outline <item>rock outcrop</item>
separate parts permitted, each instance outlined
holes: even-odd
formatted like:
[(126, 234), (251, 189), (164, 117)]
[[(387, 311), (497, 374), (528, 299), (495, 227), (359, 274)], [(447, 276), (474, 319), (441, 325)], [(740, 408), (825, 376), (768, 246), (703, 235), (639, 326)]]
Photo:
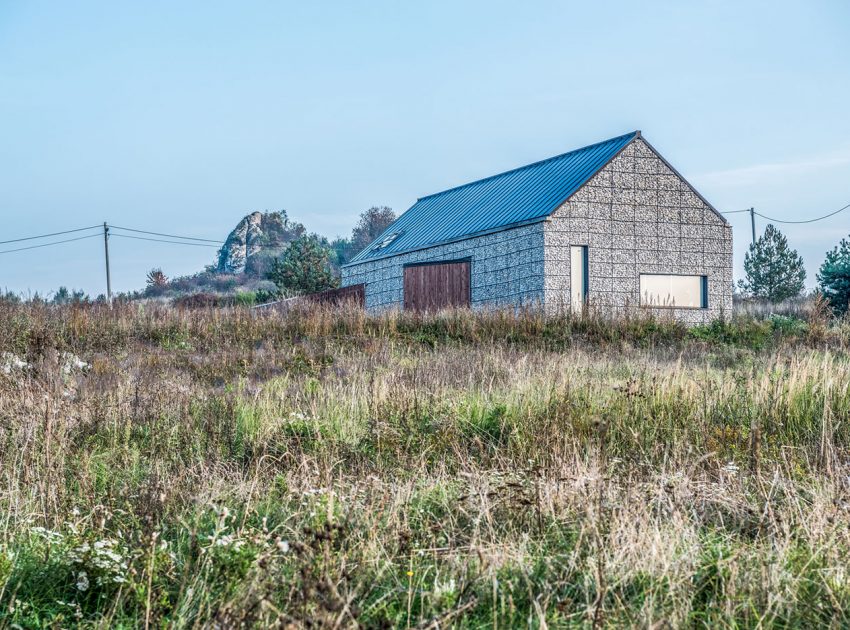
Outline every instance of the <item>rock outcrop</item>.
[(254, 212), (244, 217), (229, 235), (219, 252), (217, 267), (217, 272), (230, 273), (244, 273), (250, 275), (259, 275), (263, 273), (268, 261), (277, 256), (294, 240), (304, 235), (305, 229), (303, 225), (289, 220), (284, 211), (266, 213)]

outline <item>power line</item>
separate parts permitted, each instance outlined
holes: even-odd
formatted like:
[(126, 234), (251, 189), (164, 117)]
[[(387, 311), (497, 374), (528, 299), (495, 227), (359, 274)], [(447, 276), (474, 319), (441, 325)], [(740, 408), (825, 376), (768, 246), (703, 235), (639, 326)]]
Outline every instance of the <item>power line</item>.
[(132, 232), (179, 239), (198, 241), (220, 244), (224, 243), (221, 241), (209, 239), (193, 237), (188, 237), (175, 235), (141, 230), (121, 227), (112, 225), (110, 225), (110, 229), (118, 229)]
[(737, 213), (750, 212), (750, 209), (743, 209), (741, 210), (735, 210), (731, 211), (721, 212), (721, 214), (732, 214)]
[(774, 223), (785, 224), (805, 224), (820, 221), (832, 217), (849, 208), (850, 208), (850, 204), (848, 204), (843, 207), (833, 212), (823, 216), (807, 220), (794, 221), (792, 220), (781, 220), (772, 218), (758, 212), (754, 213), (765, 219)]
[(82, 240), (90, 238), (101, 237), (100, 233), (91, 235), (73, 238), (42, 244), (7, 250), (0, 251), (0, 254), (3, 254), (16, 252), (33, 249), (46, 247), (54, 245)]
[(69, 230), (34, 236), (15, 239), (0, 241), (0, 244), (5, 244), (33, 240), (66, 234), (84, 231), (102, 227), (97, 225), (88, 227)]
[[(218, 249), (218, 245), (210, 245), (203, 243), (196, 243), (149, 238), (145, 237), (140, 237), (121, 234), (114, 234), (114, 233), (109, 236), (115, 237), (147, 241), (158, 242), (176, 244), (190, 246), (198, 246)], [(114, 226), (110, 226), (111, 229)]]

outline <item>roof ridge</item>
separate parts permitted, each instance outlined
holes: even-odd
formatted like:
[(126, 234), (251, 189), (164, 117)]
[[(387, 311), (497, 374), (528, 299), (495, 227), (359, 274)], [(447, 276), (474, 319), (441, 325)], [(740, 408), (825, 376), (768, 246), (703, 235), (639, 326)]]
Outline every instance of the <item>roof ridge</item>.
[(641, 130), (635, 130), (630, 132), (575, 149), (553, 156), (511, 169), (489, 176), (475, 180), (421, 197), (417, 198), (417, 202), (434, 197), (480, 183), (533, 167), (583, 151), (604, 144), (625, 138), (629, 136), (636, 138), (641, 137)]

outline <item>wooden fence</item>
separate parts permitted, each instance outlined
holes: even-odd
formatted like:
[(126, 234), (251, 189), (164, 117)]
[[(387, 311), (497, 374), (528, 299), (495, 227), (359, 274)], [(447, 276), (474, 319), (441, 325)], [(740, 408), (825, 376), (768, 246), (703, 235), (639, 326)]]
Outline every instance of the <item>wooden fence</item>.
[(305, 295), (288, 298), (255, 306), (254, 309), (285, 308), (301, 303), (310, 303), (335, 306), (345, 304), (351, 304), (361, 308), (365, 307), (365, 284), (352, 285)]

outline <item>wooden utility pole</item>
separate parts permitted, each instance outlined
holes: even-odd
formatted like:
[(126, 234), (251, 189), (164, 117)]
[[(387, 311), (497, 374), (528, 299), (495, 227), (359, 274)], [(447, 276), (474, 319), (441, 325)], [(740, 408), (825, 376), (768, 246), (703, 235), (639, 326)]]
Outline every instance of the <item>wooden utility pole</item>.
[(107, 223), (105, 221), (103, 225), (105, 261), (107, 292), (107, 300), (111, 305), (112, 299), (109, 254), (108, 242), (109, 230)]
[(751, 217), (752, 237), (752, 243), (754, 247), (756, 242), (756, 237), (755, 216), (754, 209), (752, 206), (749, 211)]

